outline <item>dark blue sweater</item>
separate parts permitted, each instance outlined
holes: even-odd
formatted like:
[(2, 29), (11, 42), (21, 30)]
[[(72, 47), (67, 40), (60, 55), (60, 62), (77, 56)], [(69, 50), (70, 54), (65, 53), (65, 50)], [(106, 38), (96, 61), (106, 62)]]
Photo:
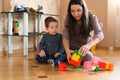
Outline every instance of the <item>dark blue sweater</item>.
[(39, 44), (39, 51), (42, 50), (44, 50), (46, 54), (53, 55), (56, 53), (60, 53), (63, 54), (65, 52), (62, 41), (62, 35), (58, 33), (54, 35), (49, 35), (51, 34), (48, 33), (44, 34)]

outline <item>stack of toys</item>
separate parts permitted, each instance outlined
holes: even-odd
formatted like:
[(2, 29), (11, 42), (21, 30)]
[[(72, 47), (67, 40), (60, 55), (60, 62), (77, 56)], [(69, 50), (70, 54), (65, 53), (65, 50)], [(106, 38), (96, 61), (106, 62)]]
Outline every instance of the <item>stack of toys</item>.
[(99, 68), (111, 71), (113, 70), (114, 65), (108, 62), (100, 61), (99, 60), (98, 66)]
[(114, 65), (108, 62), (106, 62), (102, 61), (99, 57), (94, 56), (91, 62), (89, 61), (85, 61), (83, 65), (83, 68), (92, 68), (93, 71), (105, 70), (112, 71), (114, 67)]
[[(105, 70), (112, 71), (114, 67), (114, 65), (108, 62), (102, 61), (99, 57), (93, 56), (92, 61), (86, 61), (84, 62), (82, 67), (88, 69), (92, 68), (93, 71)], [(74, 68), (81, 68), (81, 64), (80, 66), (83, 56), (78, 50), (74, 50), (74, 52), (71, 57), (69, 63), (73, 65), (74, 66), (76, 67)]]
[(81, 60), (82, 62), (83, 55), (79, 52), (77, 51), (79, 50), (74, 50), (74, 53), (73, 53), (69, 62), (71, 64), (75, 66), (80, 66)]

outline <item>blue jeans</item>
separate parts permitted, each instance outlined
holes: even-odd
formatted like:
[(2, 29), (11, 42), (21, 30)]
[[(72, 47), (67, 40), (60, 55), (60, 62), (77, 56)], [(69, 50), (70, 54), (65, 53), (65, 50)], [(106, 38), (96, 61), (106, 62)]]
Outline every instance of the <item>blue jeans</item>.
[(35, 55), (37, 56), (35, 57), (38, 62), (41, 63), (48, 63), (48, 59), (53, 59), (56, 66), (57, 64), (58, 66), (58, 62), (63, 62), (67, 59), (66, 58), (64, 54), (60, 55), (58, 57), (54, 57), (54, 55), (47, 55), (44, 57), (40, 57), (39, 55)]

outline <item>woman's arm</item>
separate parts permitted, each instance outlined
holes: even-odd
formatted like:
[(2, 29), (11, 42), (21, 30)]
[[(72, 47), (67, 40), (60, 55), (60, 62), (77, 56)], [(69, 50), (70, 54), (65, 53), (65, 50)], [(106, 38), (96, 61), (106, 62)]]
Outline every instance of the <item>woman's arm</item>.
[(63, 45), (65, 49), (65, 51), (67, 55), (68, 63), (69, 61), (69, 60), (71, 56), (71, 55), (74, 51), (69, 49), (69, 36), (67, 30), (67, 28), (64, 28), (63, 33)]
[(94, 44), (95, 45), (101, 41), (98, 37), (93, 38), (89, 43), (88, 41), (87, 46), (88, 44), (91, 48)]
[(63, 36), (63, 45), (65, 49), (65, 51), (67, 55), (68, 63), (71, 56), (74, 51), (72, 50), (70, 50), (69, 37), (68, 30), (66, 26), (70, 23), (68, 23), (69, 18), (68, 20), (68, 14), (65, 19), (64, 23)]
[(69, 40), (64, 38), (63, 39), (63, 45), (67, 54), (69, 53), (67, 53), (69, 50)]
[(90, 18), (91, 22), (91, 25), (93, 28), (95, 36), (95, 38), (99, 38), (100, 41), (102, 41), (104, 37), (103, 31), (101, 26), (100, 25), (100, 24), (96, 15), (91, 14)]
[(83, 54), (84, 57), (88, 51), (89, 51), (92, 46), (100, 42), (100, 39), (97, 37), (95, 37), (95, 38), (91, 40), (91, 41), (84, 45), (80, 47), (79, 51)]
[(69, 63), (69, 59), (70, 59), (72, 54), (74, 51), (69, 49), (69, 40), (68, 40), (64, 38), (63, 39), (63, 43), (67, 56), (68, 63)]
[(96, 16), (92, 14), (90, 14), (90, 18), (91, 26), (92, 26), (94, 31), (95, 37), (85, 45), (84, 45), (78, 50), (84, 55), (86, 55), (87, 51), (94, 45), (95, 45), (101, 41), (102, 39), (103, 41), (104, 35), (102, 29), (99, 22), (98, 23), (98, 19), (97, 16)]

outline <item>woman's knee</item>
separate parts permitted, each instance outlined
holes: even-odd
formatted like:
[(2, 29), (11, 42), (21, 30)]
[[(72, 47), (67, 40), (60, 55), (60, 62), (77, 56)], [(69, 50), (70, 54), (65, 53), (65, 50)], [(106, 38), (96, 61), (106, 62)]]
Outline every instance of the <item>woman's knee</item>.
[(92, 56), (93, 58), (92, 52), (89, 51), (89, 52), (83, 57), (82, 62), (83, 65), (84, 61), (92, 61)]
[(93, 56), (91, 52), (89, 52), (85, 55), (87, 56), (84, 56), (83, 60), (87, 61), (91, 61)]

